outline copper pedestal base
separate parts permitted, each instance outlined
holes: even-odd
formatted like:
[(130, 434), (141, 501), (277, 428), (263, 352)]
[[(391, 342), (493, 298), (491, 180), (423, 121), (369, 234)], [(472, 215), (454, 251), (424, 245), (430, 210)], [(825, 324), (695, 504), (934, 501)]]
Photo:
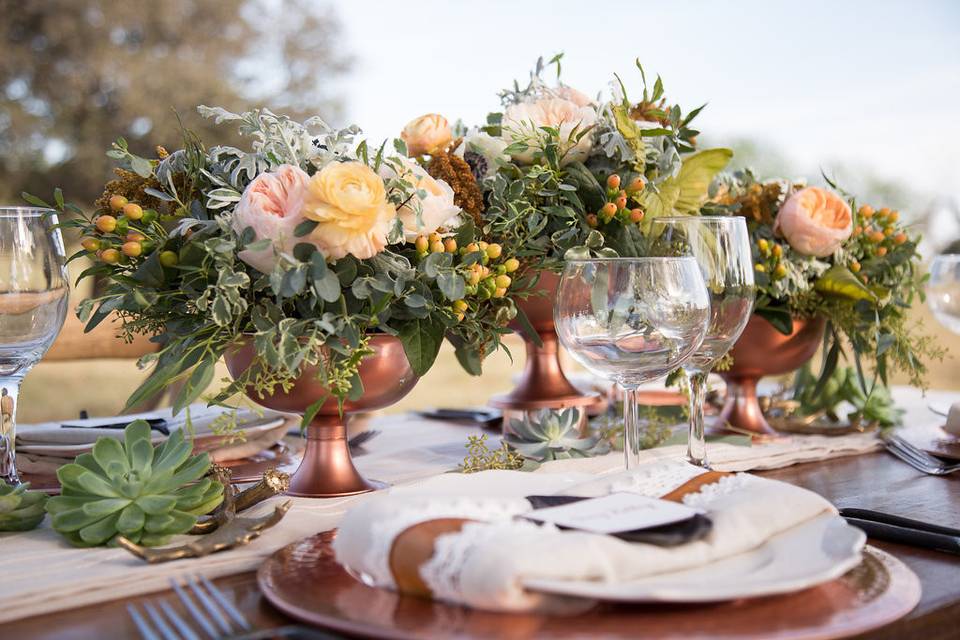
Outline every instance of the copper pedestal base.
[(810, 319), (793, 318), (793, 332), (788, 335), (782, 334), (761, 316), (753, 315), (731, 352), (733, 364), (729, 370), (720, 374), (727, 383), (725, 405), (717, 421), (718, 426), (727, 424), (759, 435), (776, 433), (764, 417), (757, 397), (757, 384), (763, 376), (785, 374), (797, 369), (812, 358), (821, 343), (825, 327), (825, 319), (818, 317)]
[(388, 487), (385, 483), (365, 479), (354, 466), (348, 444), (346, 426), (347, 416), (341, 419), (334, 416), (317, 416), (307, 429), (306, 436), (306, 445), (301, 463), (291, 477), (290, 484), (287, 495), (303, 497), (333, 497), (354, 495)]
[(537, 331), (543, 346), (538, 346), (530, 340), (525, 341), (527, 358), (524, 371), (519, 383), (510, 393), (491, 397), (489, 404), (496, 408), (521, 412), (545, 409), (558, 409), (574, 407), (588, 408), (599, 404), (603, 401), (597, 393), (585, 393), (576, 388), (566, 377), (562, 370), (559, 358), (559, 344), (555, 331)]

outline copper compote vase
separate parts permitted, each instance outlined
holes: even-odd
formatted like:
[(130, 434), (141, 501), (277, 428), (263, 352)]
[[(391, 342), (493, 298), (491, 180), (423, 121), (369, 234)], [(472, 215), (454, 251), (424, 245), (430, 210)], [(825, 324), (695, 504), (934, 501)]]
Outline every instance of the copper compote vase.
[(757, 395), (757, 384), (763, 376), (785, 374), (797, 369), (813, 357), (822, 340), (826, 321), (821, 317), (809, 319), (793, 318), (793, 331), (788, 335), (781, 333), (760, 315), (753, 315), (731, 352), (733, 364), (729, 370), (720, 373), (727, 385), (725, 403), (717, 422), (718, 426), (727, 423), (739, 429), (759, 434), (770, 434), (775, 433), (764, 417)]
[[(306, 445), (300, 465), (291, 477), (288, 495), (307, 497), (331, 497), (352, 495), (384, 488), (385, 484), (364, 478), (354, 466), (347, 441), (347, 424), (350, 414), (381, 409), (394, 404), (408, 394), (418, 381), (397, 338), (381, 334), (370, 337), (368, 345), (374, 352), (361, 361), (358, 372), (364, 388), (363, 396), (356, 401), (345, 400), (341, 411), (336, 398), (332, 394), (320, 408), (306, 430)], [(251, 400), (270, 409), (303, 414), (311, 404), (330, 393), (318, 380), (316, 366), (305, 366), (289, 391), (276, 390), (262, 398), (249, 386), (245, 392)], [(246, 340), (226, 352), (224, 357), (230, 373), (235, 379), (248, 369), (254, 357), (253, 340)]]
[(538, 345), (524, 333), (519, 322), (515, 320), (508, 327), (523, 337), (526, 348), (526, 363), (520, 381), (511, 392), (491, 398), (490, 405), (503, 410), (520, 413), (545, 409), (557, 409), (573, 407), (587, 408), (598, 404), (602, 401), (597, 393), (585, 393), (576, 388), (565, 376), (559, 358), (559, 343), (555, 329), (553, 312), (561, 276), (548, 271), (543, 271), (534, 289), (534, 294), (517, 302), (517, 306), (525, 313), (542, 344)]

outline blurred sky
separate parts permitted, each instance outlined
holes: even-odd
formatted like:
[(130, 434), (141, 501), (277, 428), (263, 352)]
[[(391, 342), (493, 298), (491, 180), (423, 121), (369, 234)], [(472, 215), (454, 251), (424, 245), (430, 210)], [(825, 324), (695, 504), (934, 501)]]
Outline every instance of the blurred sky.
[(356, 59), (353, 71), (341, 82), (347, 114), (374, 139), (395, 136), (409, 119), (430, 111), (473, 124), (500, 105), (495, 93), (516, 78), (524, 81), (537, 56), (564, 51), (563, 80), (591, 95), (604, 88), (616, 70), (636, 97), (642, 85), (632, 61), (639, 56), (649, 74), (662, 74), (669, 98), (687, 110), (709, 101), (696, 124), (715, 143), (746, 137), (773, 145), (793, 165), (808, 173), (837, 164), (856, 165), (883, 178), (901, 181), (929, 195), (960, 196), (960, 4), (957, 0), (764, 2), (652, 1), (485, 0), (405, 1), (331, 0), (342, 21), (345, 50)]

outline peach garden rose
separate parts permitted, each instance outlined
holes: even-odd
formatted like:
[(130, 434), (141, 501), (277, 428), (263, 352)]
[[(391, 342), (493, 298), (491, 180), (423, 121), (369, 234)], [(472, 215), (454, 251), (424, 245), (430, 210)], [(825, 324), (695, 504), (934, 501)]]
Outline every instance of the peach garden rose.
[(401, 132), (401, 136), (407, 147), (408, 156), (413, 157), (425, 154), (431, 154), (446, 147), (452, 140), (452, 130), (446, 118), (438, 114), (426, 114), (415, 119), (408, 123)]
[(776, 219), (776, 228), (786, 239), (792, 248), (801, 254), (818, 257), (826, 257), (835, 252), (852, 234), (852, 214), (849, 205), (834, 192), (818, 187), (806, 187), (790, 196), (780, 209)]
[[(559, 98), (547, 98), (531, 102), (515, 104), (507, 107), (503, 115), (502, 124), (503, 137), (509, 143), (520, 141), (529, 142), (539, 134), (539, 127), (546, 126), (558, 128), (564, 157), (563, 162), (585, 159), (590, 152), (592, 135), (588, 133), (575, 143), (570, 138), (575, 128), (580, 132), (597, 122), (597, 115), (593, 108), (586, 106), (581, 106), (570, 100)], [(513, 155), (514, 160), (521, 163), (531, 163), (538, 148), (532, 147)]]
[(279, 252), (289, 252), (299, 240), (295, 237), (294, 229), (303, 219), (302, 211), (309, 177), (301, 168), (290, 165), (281, 165), (273, 171), (260, 174), (248, 185), (234, 211), (231, 223), (233, 229), (239, 234), (249, 227), (254, 228), (255, 240), (272, 239), (272, 246), (257, 251), (243, 250), (237, 255), (240, 259), (263, 273), (270, 273), (276, 264)]
[(390, 224), (397, 214), (396, 210), (387, 200), (383, 179), (367, 165), (356, 161), (330, 163), (308, 180), (303, 216), (320, 223), (308, 237), (328, 259), (339, 259), (349, 254), (359, 259), (369, 259), (386, 248)]

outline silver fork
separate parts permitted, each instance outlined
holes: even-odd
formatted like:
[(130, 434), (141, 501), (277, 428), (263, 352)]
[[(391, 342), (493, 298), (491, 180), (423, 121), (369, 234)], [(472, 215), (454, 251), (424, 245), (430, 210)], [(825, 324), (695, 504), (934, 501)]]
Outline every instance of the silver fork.
[[(215, 640), (245, 633), (251, 631), (251, 625), (225, 595), (206, 578), (188, 577), (185, 587), (171, 580), (172, 587), (195, 625), (199, 626), (207, 637)], [(200, 640), (201, 636), (167, 601), (161, 599), (155, 604), (149, 601), (143, 605), (146, 616), (130, 603), (127, 609), (144, 640)]]
[(922, 450), (897, 435), (888, 435), (883, 438), (888, 451), (917, 470), (930, 475), (946, 475), (960, 470), (960, 463), (946, 463)]

